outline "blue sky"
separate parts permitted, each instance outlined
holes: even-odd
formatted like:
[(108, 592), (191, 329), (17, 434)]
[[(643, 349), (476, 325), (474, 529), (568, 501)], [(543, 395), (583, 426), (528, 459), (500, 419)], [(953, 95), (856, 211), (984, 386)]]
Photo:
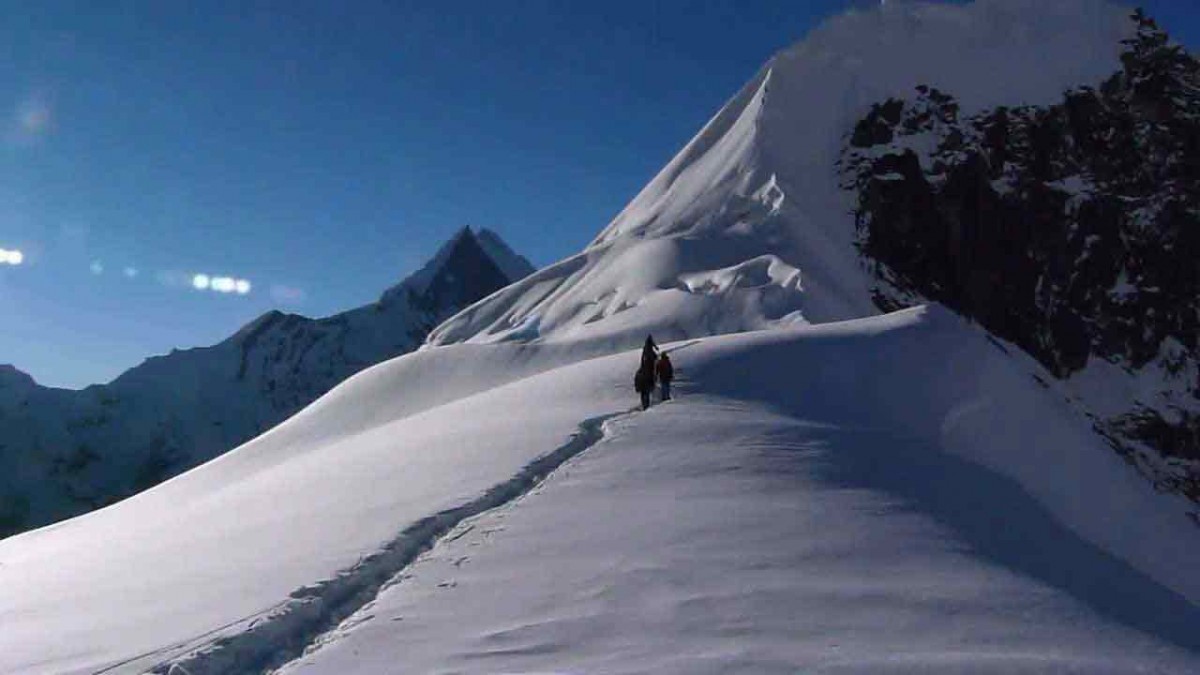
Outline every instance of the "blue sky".
[[(440, 242), (464, 225), (492, 227), (539, 266), (581, 249), (770, 54), (802, 37), (820, 18), (866, 1), (727, 0), (376, 2), (212, 2), (12, 3), (0, 23), (0, 248), (22, 250), (22, 266), (0, 266), (0, 363), (12, 363), (48, 385), (77, 387), (108, 380), (150, 355), (217, 342), (270, 307), (322, 316), (368, 302), (431, 256)], [(1144, 4), (1189, 45), (1200, 43), (1200, 21), (1190, 1), (1156, 0)], [(246, 295), (194, 291), (189, 282), (196, 272), (248, 280), (253, 286)]]

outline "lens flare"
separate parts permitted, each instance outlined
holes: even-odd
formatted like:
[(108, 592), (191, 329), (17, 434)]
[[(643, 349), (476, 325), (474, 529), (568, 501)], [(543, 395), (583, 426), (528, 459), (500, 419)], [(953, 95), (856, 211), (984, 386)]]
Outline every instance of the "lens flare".
[(46, 92), (32, 91), (26, 94), (9, 113), (6, 140), (9, 144), (24, 147), (31, 147), (51, 131), (54, 123), (54, 110), (51, 99)]
[(210, 291), (221, 294), (230, 295), (228, 294), (247, 295), (252, 291), (251, 281), (231, 276), (220, 276), (198, 273), (192, 276), (191, 286), (195, 289), (201, 291)]
[(32, 140), (42, 136), (48, 131), (53, 119), (53, 111), (49, 101), (42, 95), (32, 94), (20, 103), (14, 113), (14, 120), (16, 128), (25, 140)]

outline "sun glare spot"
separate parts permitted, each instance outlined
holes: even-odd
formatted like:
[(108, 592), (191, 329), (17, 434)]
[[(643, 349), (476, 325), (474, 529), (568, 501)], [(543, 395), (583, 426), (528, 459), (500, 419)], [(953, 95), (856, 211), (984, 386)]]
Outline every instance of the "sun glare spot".
[(192, 277), (191, 286), (197, 290), (204, 291), (210, 291), (221, 294), (227, 294), (248, 295), (252, 289), (252, 284), (248, 280), (230, 276), (219, 276), (204, 274), (196, 274)]
[(24, 261), (24, 254), (19, 250), (9, 250), (0, 248), (0, 265), (5, 264), (13, 266), (20, 266)]

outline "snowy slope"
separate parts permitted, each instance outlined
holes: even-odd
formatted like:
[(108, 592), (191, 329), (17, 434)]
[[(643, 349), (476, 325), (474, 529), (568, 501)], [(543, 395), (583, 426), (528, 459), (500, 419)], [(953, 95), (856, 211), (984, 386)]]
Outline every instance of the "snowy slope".
[[(624, 673), (646, 662), (671, 671), (788, 670), (821, 664), (870, 671), (884, 658), (911, 669), (992, 665), (997, 669), (1092, 672), (1098, 664), (1184, 673), (1200, 667), (1197, 637), (1200, 549), (1193, 526), (1101, 446), (1085, 424), (1028, 377), (1037, 364), (1009, 353), (944, 311), (913, 311), (845, 324), (748, 334), (679, 345), (674, 354), (684, 380), (679, 400), (645, 414), (630, 414), (629, 372), (638, 358), (634, 352), (564, 366), (556, 347), (462, 346), (423, 350), (360, 373), (299, 415), (242, 448), (118, 505), (0, 543), (0, 673), (141, 673), (179, 659), (190, 673), (249, 672), (298, 657), (313, 641), (329, 645), (290, 667), (317, 672), (407, 672), (546, 669)], [(564, 448), (534, 475), (577, 453), (536, 494), (522, 467)], [(408, 563), (435, 535), (465, 523), (414, 567)], [(445, 375), (441, 391), (407, 386), (430, 371)], [(361, 608), (333, 639), (319, 635)]]
[(512, 252), (494, 233), (464, 229), (447, 242), (427, 266), (385, 293), (378, 302), (327, 318), (315, 319), (274, 311), (260, 317), (221, 344), (154, 357), (106, 385), (73, 391), (44, 388), (9, 366), (0, 372), (0, 537), (100, 507), (158, 483), (238, 445), (282, 421), (358, 370), (415, 349), (438, 322), (533, 270), (529, 263)]
[[(973, 464), (905, 424), (846, 419), (843, 396), (870, 398), (878, 382), (865, 369), (883, 368), (890, 388), (918, 374), (887, 360), (913, 348), (897, 336), (870, 339), (861, 334), (852, 339), (798, 341), (780, 336), (771, 344), (728, 346), (719, 357), (702, 351), (679, 355), (702, 388), (643, 417), (615, 420), (605, 428), (605, 438), (518, 503), (463, 523), (384, 591), (282, 672), (309, 675), (451, 672), (573, 672), (604, 673), (855, 672), (1188, 673), (1200, 667), (1199, 609), (1066, 529), (1011, 480)], [(864, 370), (836, 372), (839, 379), (858, 382), (846, 389), (756, 392), (748, 377), (762, 381), (782, 363), (810, 374), (830, 357), (852, 357)], [(1054, 425), (1040, 444), (1045, 451), (1052, 435), (1077, 436), (1079, 431)], [(942, 343), (964, 357), (978, 353), (955, 339)], [(895, 403), (906, 394), (903, 386), (884, 395)], [(909, 336), (941, 339), (926, 327)]]

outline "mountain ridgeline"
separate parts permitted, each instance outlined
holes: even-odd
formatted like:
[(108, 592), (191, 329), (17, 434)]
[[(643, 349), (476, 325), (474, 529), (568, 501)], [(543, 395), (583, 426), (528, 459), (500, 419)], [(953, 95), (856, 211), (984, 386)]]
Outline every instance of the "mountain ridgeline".
[[(1028, 352), (1060, 380), (1079, 382), (1080, 402), (1097, 427), (1123, 455), (1164, 489), (1200, 500), (1200, 64), (1140, 10), (1133, 15), (1136, 31), (1125, 41), (1120, 70), (1098, 86), (1068, 90), (1056, 106), (998, 107), (964, 117), (952, 93), (921, 85), (912, 99), (879, 102), (854, 128), (840, 163), (845, 187), (857, 194), (858, 247), (876, 273), (875, 300), (885, 310), (913, 303), (919, 296), (939, 301)], [(1091, 387), (1095, 370), (1123, 373), (1125, 386)]]
[(383, 294), (378, 302), (320, 320), (272, 310), (219, 344), (152, 358), (109, 383), (75, 391), (42, 387), (12, 366), (0, 366), (0, 537), (74, 516), (125, 498), (224, 453), (281, 422), (360, 370), (418, 348), (435, 325), (467, 306), (534, 271), (528, 261), (512, 252), (494, 232), (463, 229), (422, 269)]

